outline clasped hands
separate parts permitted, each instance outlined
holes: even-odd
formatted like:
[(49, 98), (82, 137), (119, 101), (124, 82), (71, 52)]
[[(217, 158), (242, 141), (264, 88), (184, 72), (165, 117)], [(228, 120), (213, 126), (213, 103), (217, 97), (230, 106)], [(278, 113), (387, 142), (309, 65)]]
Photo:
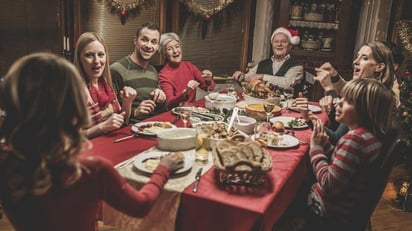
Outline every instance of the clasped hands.
[(150, 94), (152, 97), (152, 99), (144, 100), (143, 100), (135, 110), (134, 112), (134, 116), (136, 117), (140, 115), (146, 115), (154, 111), (155, 108), (157, 103), (162, 103), (166, 100), (166, 96), (163, 90), (156, 88), (158, 89), (154, 89)]

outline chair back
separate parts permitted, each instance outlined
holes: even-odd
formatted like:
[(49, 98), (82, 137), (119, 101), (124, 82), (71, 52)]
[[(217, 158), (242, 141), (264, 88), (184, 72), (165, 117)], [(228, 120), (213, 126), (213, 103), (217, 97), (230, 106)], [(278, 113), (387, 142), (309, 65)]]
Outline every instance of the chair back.
[(378, 203), (382, 195), (385, 188), (392, 168), (395, 161), (399, 156), (404, 144), (404, 140), (395, 135), (396, 136), (389, 136), (387, 142), (384, 142), (383, 149), (383, 153), (378, 159), (375, 163), (370, 172), (371, 173), (370, 182), (368, 182), (368, 190), (365, 191), (365, 195), (361, 195), (362, 201), (358, 204), (358, 208), (353, 216), (354, 220), (352, 224), (359, 224), (355, 226), (361, 228), (358, 230), (365, 230), (369, 223), (370, 218)]

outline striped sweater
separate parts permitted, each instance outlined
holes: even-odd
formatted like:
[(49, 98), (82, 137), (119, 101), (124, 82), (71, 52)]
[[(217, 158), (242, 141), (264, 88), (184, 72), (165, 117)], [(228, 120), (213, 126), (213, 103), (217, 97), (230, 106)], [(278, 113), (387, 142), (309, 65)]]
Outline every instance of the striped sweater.
[(311, 193), (309, 195), (309, 204), (315, 213), (321, 216), (327, 216), (332, 222), (341, 223), (345, 223), (349, 221), (356, 208), (356, 203), (366, 198), (360, 198), (362, 194), (366, 191), (368, 186), (367, 182), (373, 177), (368, 171), (374, 162), (381, 154), (382, 144), (375, 136), (364, 128), (360, 127), (349, 131), (338, 142), (335, 147), (329, 144), (324, 147), (318, 145), (311, 147), (309, 154), (311, 163), (317, 182), (313, 185)]

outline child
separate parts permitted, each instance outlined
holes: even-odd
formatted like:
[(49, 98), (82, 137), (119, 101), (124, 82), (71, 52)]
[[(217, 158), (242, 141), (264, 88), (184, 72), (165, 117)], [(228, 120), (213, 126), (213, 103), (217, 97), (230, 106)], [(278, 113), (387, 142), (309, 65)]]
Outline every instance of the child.
[(392, 129), (392, 113), (394, 108), (395, 100), (394, 93), (378, 81), (371, 79), (356, 79), (347, 83), (341, 92), (342, 98), (337, 102), (335, 118), (338, 122), (346, 124), (349, 130), (337, 143), (334, 148), (330, 143), (322, 122), (318, 120), (314, 122), (314, 128), (310, 143), (309, 156), (316, 182), (312, 187), (308, 197), (309, 215), (304, 230), (362, 230), (365, 224), (359, 224), (357, 204), (366, 199), (361, 197), (368, 188), (368, 183), (373, 177), (369, 170), (374, 165), (382, 154), (384, 137)]

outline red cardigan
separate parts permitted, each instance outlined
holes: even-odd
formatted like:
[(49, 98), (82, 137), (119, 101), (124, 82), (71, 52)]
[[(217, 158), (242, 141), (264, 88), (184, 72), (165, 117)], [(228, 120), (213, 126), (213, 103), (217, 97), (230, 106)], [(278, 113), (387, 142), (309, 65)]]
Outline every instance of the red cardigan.
[[(97, 230), (96, 219), (98, 207), (101, 201), (105, 201), (113, 207), (131, 216), (138, 217), (143, 217), (148, 213), (158, 197), (165, 183), (170, 175), (170, 171), (165, 166), (161, 165), (155, 170), (149, 182), (143, 186), (139, 191), (128, 184), (111, 165), (108, 161), (95, 157), (87, 157), (79, 160), (82, 165), (82, 175), (81, 179), (69, 187), (57, 193), (49, 193), (40, 197), (29, 197), (15, 204), (8, 203), (2, 200), (2, 204), (5, 212), (16, 230), (41, 230), (46, 231), (50, 230), (85, 231)], [(0, 196), (4, 194), (4, 182), (1, 181)]]

